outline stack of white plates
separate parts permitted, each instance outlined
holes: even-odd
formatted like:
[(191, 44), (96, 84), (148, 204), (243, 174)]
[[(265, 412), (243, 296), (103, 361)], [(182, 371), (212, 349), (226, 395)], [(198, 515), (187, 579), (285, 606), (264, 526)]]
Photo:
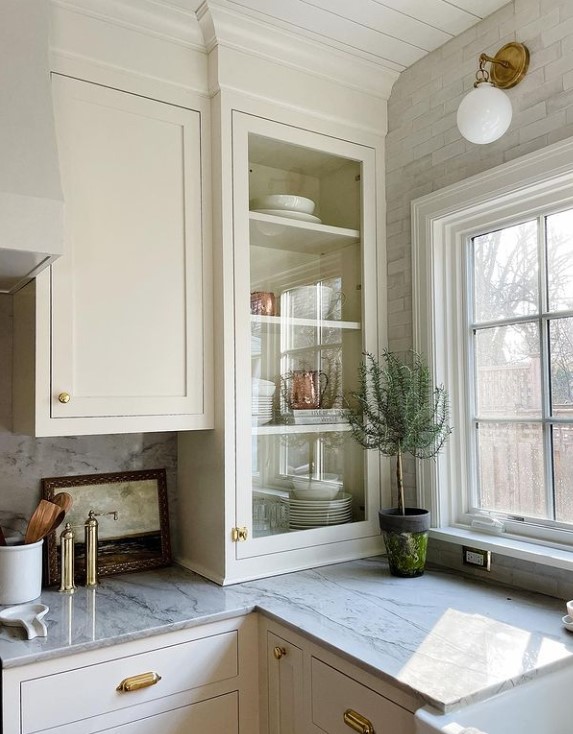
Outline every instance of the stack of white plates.
[(273, 408), (273, 396), (269, 397), (252, 397), (252, 415), (256, 420), (256, 424), (261, 425), (269, 422), (272, 420)]
[(286, 503), (289, 508), (289, 528), (295, 530), (306, 529), (347, 523), (352, 521), (352, 495), (348, 493), (341, 493), (338, 497), (332, 500), (310, 500), (296, 499), (295, 497), (281, 498), (280, 501)]
[(257, 378), (253, 378), (252, 383), (252, 421), (254, 425), (263, 425), (270, 422), (273, 416), (273, 397), (276, 390), (276, 385), (270, 381)]

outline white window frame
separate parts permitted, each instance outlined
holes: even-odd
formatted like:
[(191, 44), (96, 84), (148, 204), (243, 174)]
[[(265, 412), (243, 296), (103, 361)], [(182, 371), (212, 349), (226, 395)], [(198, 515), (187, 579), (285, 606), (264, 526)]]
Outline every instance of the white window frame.
[(470, 420), (466, 408), (469, 403), (467, 332), (467, 278), (465, 250), (469, 236), (514, 224), (550, 211), (573, 208), (573, 137), (413, 201), (411, 206), (414, 310), (414, 347), (427, 357), (435, 384), (443, 384), (447, 387), (451, 403), (451, 420), (454, 430), (437, 461), (418, 461), (417, 466), (418, 502), (432, 511), (433, 535), (461, 543), (480, 537), (481, 544), (518, 557), (546, 561), (562, 567), (573, 567), (573, 540), (571, 534), (552, 529), (536, 531), (506, 524), (505, 532), (499, 536), (478, 533), (467, 524), (464, 505), (472, 463)]

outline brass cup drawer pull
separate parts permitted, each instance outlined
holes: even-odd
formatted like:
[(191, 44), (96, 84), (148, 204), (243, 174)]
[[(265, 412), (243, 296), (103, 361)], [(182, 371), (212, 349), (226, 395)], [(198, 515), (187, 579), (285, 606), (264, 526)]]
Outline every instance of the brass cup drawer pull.
[(161, 676), (154, 672), (148, 672), (126, 678), (117, 686), (116, 690), (119, 692), (130, 692), (157, 684), (161, 680)]
[(352, 709), (349, 709), (344, 712), (343, 719), (345, 724), (351, 728), (351, 729), (359, 734), (376, 734), (372, 724), (368, 719)]

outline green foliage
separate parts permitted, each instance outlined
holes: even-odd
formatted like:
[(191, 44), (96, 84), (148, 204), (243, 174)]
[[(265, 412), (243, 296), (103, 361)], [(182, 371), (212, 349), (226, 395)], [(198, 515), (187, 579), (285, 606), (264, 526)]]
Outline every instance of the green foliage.
[(397, 478), (400, 497), (400, 509), (404, 509), (402, 466), (401, 457), (404, 452), (420, 459), (432, 458), (439, 452), (452, 430), (448, 423), (449, 411), (447, 392), (442, 385), (433, 389), (429, 369), (420, 355), (412, 350), (412, 364), (408, 365), (395, 354), (386, 350), (383, 353), (383, 363), (379, 363), (372, 354), (367, 354), (359, 369), (359, 389), (353, 396), (358, 404), (358, 411), (349, 417), (353, 435), (365, 449), (376, 449), (386, 456), (397, 456)]

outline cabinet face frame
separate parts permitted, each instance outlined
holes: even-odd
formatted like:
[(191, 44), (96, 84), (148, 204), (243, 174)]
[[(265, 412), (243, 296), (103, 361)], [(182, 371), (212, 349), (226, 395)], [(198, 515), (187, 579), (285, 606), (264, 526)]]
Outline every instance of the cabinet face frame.
[[(205, 207), (205, 168), (207, 156), (203, 151), (205, 126), (204, 111), (187, 109), (94, 84), (53, 74), (55, 100), (59, 105), (92, 104), (110, 108), (128, 116), (140, 115), (166, 130), (173, 128), (172, 140), (176, 140), (178, 127), (182, 154), (181, 168), (185, 180), (181, 183), (184, 199), (178, 205), (185, 214), (181, 219), (181, 276), (184, 281), (178, 285), (183, 299), (183, 313), (178, 316), (183, 342), (181, 360), (174, 373), (179, 371), (178, 386), (174, 389), (164, 384), (150, 387), (148, 394), (106, 394), (105, 388), (92, 394), (78, 386), (78, 366), (74, 363), (76, 351), (77, 326), (74, 322), (74, 242), (68, 242), (68, 253), (52, 271), (51, 282), (52, 342), (50, 355), (51, 367), (49, 410), (51, 421), (67, 423), (67, 419), (85, 419), (98, 426), (94, 433), (110, 433), (120, 429), (104, 423), (114, 421), (131, 421), (134, 416), (141, 416), (146, 423), (156, 417), (174, 421), (173, 429), (186, 427), (180, 422), (183, 417), (189, 417), (191, 427), (208, 427), (212, 426), (211, 309), (209, 305), (211, 274), (206, 239), (208, 232)], [(160, 364), (166, 358), (152, 338), (144, 340), (150, 363)], [(128, 284), (145, 301), (145, 292), (154, 287), (154, 283)], [(114, 354), (104, 354), (103, 348), (100, 352), (102, 364), (113, 362)], [(61, 392), (71, 393), (72, 398), (66, 404), (57, 398)], [(122, 271), (130, 271), (124, 257), (121, 265)], [(154, 430), (165, 430), (170, 426), (161, 423)], [(140, 323), (138, 330), (144, 338), (145, 325)], [(161, 263), (159, 244), (156, 262)], [(58, 434), (57, 426), (48, 433)], [(71, 433), (65, 426), (61, 434)], [(136, 430), (132, 423), (126, 430)], [(78, 433), (88, 432), (78, 426)], [(102, 282), (101, 287), (105, 294), (106, 284)], [(115, 263), (109, 262), (109, 268), (113, 270)], [(141, 430), (151, 430), (143, 425)]]
[(235, 344), (236, 388), (236, 519), (238, 527), (246, 526), (249, 533), (249, 542), (236, 544), (235, 559), (247, 559), (285, 551), (379, 535), (378, 524), (380, 465), (376, 452), (364, 452), (364, 483), (366, 520), (350, 523), (253, 538), (252, 526), (251, 405), (251, 355), (248, 347), (251, 330), (250, 312), (247, 305), (250, 300), (249, 191), (249, 133), (291, 145), (321, 151), (325, 154), (359, 162), (362, 194), (359, 231), (361, 237), (362, 281), (362, 350), (378, 353), (378, 316), (376, 225), (376, 150), (373, 148), (234, 110), (232, 114), (233, 158), (233, 186), (235, 297), (234, 321), (236, 338)]

